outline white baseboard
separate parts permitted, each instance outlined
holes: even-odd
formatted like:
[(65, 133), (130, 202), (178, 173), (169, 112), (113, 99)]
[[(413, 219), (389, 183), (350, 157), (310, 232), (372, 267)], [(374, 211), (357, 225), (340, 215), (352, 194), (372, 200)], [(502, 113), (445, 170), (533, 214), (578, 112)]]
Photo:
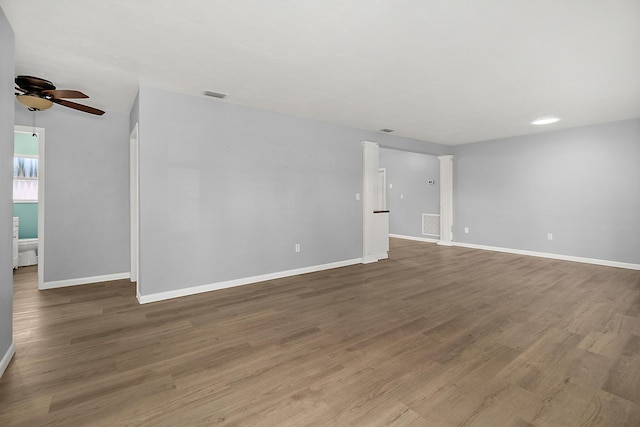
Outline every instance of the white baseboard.
[(15, 344), (13, 341), (10, 346), (0, 362), (0, 377), (3, 377), (2, 376), (9, 364), (11, 360), (15, 353)]
[(126, 279), (130, 278), (130, 272), (122, 273), (87, 277), (46, 282), (39, 288), (40, 290), (57, 288), (64, 287), (87, 284), (109, 281), (117, 280)]
[(640, 264), (627, 263), (623, 262), (605, 260), (574, 256), (548, 253), (524, 250), (513, 249), (466, 243), (458, 242), (453, 242), (454, 246), (476, 249), (485, 250), (531, 256), (575, 262), (621, 268), (636, 270), (640, 270)]
[(360, 259), (360, 263), (364, 264), (368, 264), (378, 262), (379, 260), (380, 259), (376, 256), (367, 256)]
[(389, 237), (402, 239), (409, 240), (424, 242), (431, 243), (437, 243), (440, 239), (425, 238), (410, 236), (395, 234), (389, 234)]
[(209, 284), (145, 295), (137, 294), (138, 302), (142, 304), (160, 301), (175, 298), (203, 293), (227, 288), (265, 281), (325, 270), (362, 263), (362, 258), (348, 260), (313, 266), (290, 270), (272, 273)]

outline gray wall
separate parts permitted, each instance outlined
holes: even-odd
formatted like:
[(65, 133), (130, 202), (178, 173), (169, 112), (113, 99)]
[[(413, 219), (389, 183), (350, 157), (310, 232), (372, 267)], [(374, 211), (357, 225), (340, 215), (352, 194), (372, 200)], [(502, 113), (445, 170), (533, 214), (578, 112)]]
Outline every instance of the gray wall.
[[(377, 142), (382, 134), (255, 109), (207, 98), (182, 95), (142, 86), (139, 93), (140, 152), (140, 294), (144, 295), (362, 257), (362, 204), (354, 196), (362, 191), (362, 140)], [(386, 140), (401, 146), (415, 141), (385, 135)], [(301, 253), (294, 253), (295, 243), (301, 244)]]
[[(45, 128), (45, 282), (122, 273), (129, 272), (129, 114), (109, 112), (102, 116), (95, 116), (55, 105), (50, 109), (36, 114), (37, 126)], [(16, 124), (31, 126), (33, 114), (17, 102), (12, 102), (16, 110)]]
[[(640, 264), (640, 119), (636, 119), (532, 135), (471, 144), (456, 147), (454, 161), (454, 241), (516, 249), (534, 251)], [(470, 234), (463, 234), (463, 227), (470, 227)], [(547, 240), (547, 233), (553, 233), (553, 241)]]
[[(381, 148), (379, 158), (379, 168), (386, 168), (387, 188), (387, 208), (390, 212), (390, 220), (389, 229), (390, 233), (421, 238), (435, 238), (422, 235), (422, 213), (439, 214), (440, 210), (439, 167), (439, 161), (437, 157), (432, 155)], [(427, 184), (430, 179), (435, 181), (434, 185)], [(388, 188), (391, 183), (393, 188)]]
[(13, 80), (14, 76), (14, 34), (4, 14), (0, 8), (0, 200), (0, 340), (0, 359), (2, 359), (13, 342), (12, 335), (13, 315), (12, 235), (12, 175), (14, 112)]

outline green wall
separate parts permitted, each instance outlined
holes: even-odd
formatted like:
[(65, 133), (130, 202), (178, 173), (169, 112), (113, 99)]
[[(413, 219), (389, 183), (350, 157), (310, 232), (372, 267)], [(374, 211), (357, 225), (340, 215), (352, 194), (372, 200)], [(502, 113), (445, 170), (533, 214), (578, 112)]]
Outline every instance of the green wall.
[(38, 218), (37, 214), (38, 208), (38, 202), (32, 203), (14, 203), (13, 208), (13, 217), (20, 217), (19, 230), (19, 239), (34, 238), (38, 238)]
[[(13, 204), (13, 217), (20, 217), (19, 230), (19, 239), (38, 238), (38, 202), (22, 202)], [(33, 137), (31, 133), (14, 132), (14, 155), (38, 156), (38, 137)]]
[(33, 137), (31, 133), (15, 132), (14, 135), (14, 154), (19, 155), (38, 156), (38, 137)]

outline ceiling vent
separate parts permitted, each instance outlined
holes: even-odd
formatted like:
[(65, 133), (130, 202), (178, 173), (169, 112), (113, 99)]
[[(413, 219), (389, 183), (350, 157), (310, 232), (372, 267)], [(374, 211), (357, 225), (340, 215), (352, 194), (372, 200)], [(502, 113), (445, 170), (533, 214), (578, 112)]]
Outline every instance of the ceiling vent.
[(207, 96), (222, 99), (226, 98), (229, 95), (227, 94), (221, 93), (213, 91), (206, 90), (205, 92), (204, 90), (204, 95)]
[(379, 130), (382, 132), (389, 133), (395, 132), (394, 131), (396, 130), (392, 129), (384, 128)]

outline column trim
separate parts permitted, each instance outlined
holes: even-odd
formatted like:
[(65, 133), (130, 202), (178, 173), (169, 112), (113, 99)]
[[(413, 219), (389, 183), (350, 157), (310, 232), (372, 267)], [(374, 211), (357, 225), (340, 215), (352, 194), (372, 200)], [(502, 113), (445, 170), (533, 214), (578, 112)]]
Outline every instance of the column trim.
[(453, 224), (453, 155), (446, 155), (442, 156), (438, 156), (440, 163), (440, 238), (438, 245), (449, 246), (453, 246), (453, 234), (452, 230)]
[(362, 195), (363, 215), (363, 247), (362, 262), (367, 263), (379, 261), (374, 249), (375, 243), (374, 216), (377, 179), (379, 160), (379, 144), (368, 141), (361, 141), (363, 152), (363, 191)]

